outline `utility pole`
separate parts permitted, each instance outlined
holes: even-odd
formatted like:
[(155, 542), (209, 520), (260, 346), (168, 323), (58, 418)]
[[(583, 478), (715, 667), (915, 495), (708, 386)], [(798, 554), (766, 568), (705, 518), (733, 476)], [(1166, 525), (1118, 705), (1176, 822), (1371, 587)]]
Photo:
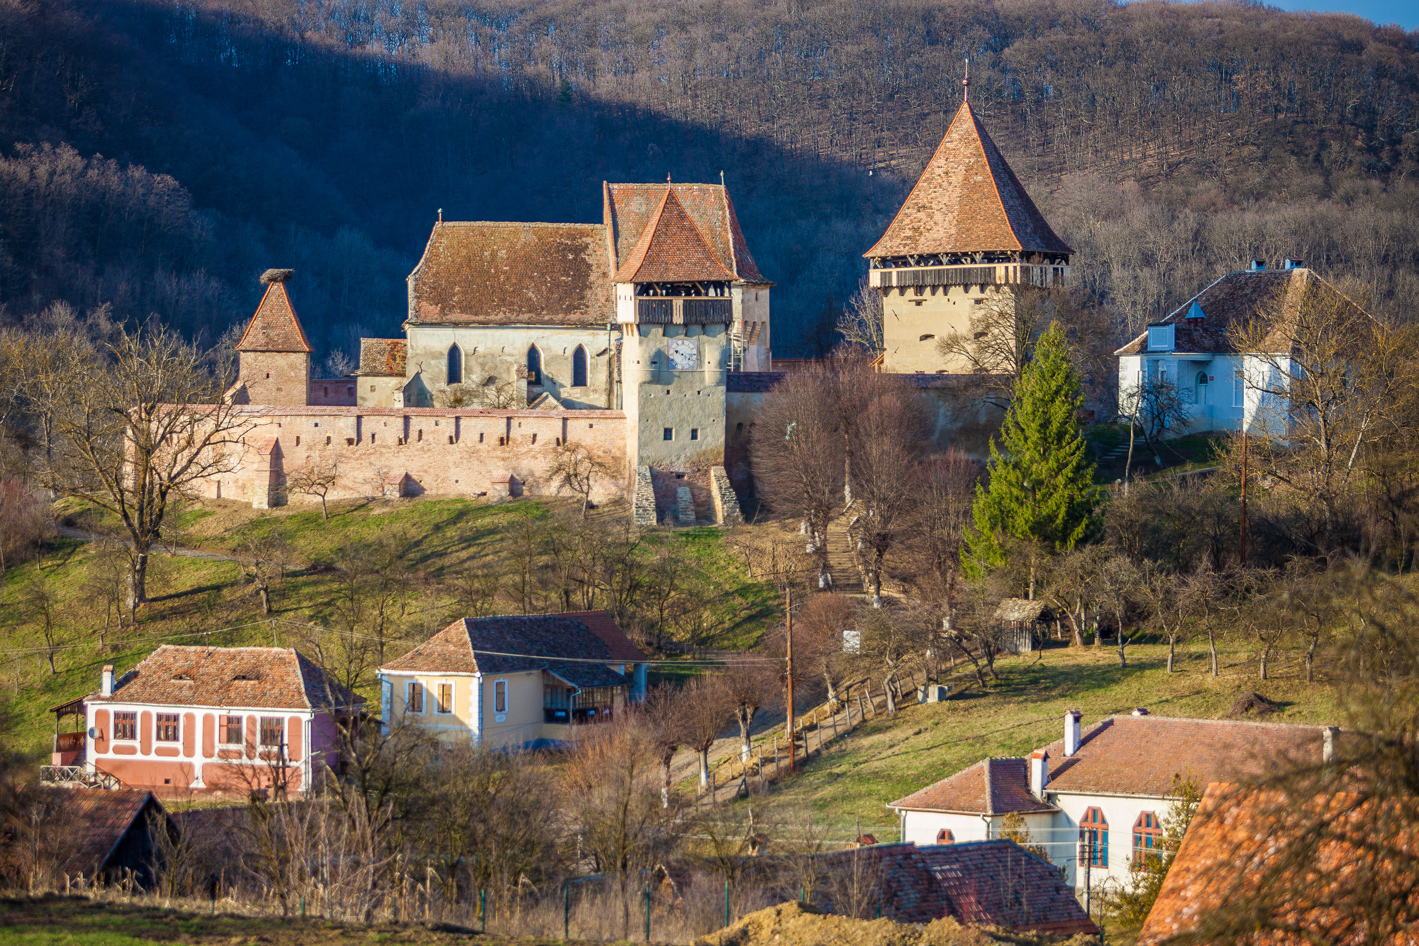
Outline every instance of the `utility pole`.
[(1240, 510), (1240, 563), (1244, 568), (1247, 563), (1247, 479), (1248, 441), (1245, 418), (1243, 418), (1242, 435), (1242, 456)]
[(790, 777), (795, 774), (794, 725), (795, 721), (794, 702), (792, 644), (793, 639), (792, 618), (792, 585), (788, 584), (786, 590), (786, 705), (787, 709), (786, 722), (788, 741), (788, 768)]

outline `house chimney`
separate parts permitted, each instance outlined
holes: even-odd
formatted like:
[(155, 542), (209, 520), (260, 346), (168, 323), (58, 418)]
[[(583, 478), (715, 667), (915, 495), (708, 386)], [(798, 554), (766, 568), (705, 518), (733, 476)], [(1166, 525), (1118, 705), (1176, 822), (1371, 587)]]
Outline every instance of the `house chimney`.
[(1286, 258), (1284, 262), (1284, 268), (1287, 270), (1291, 270), (1304, 268), (1304, 260), (1300, 258)]
[(1323, 747), (1322, 753), (1324, 763), (1329, 764), (1334, 761), (1334, 737), (1338, 731), (1336, 727), (1325, 727), (1322, 729)]
[(102, 668), (101, 677), (100, 695), (104, 697), (108, 697), (112, 696), (113, 690), (113, 665), (106, 665)]
[(1261, 272), (1265, 270), (1266, 266), (1265, 261), (1258, 258), (1251, 259), (1249, 270), (1252, 272)]
[(1049, 782), (1048, 759), (1047, 750), (1036, 750), (1029, 759), (1030, 790), (1034, 796), (1043, 800), (1045, 789)]
[(1071, 710), (1066, 712), (1064, 720), (1064, 757), (1072, 757), (1079, 749), (1081, 741), (1081, 720), (1082, 716), (1078, 710)]

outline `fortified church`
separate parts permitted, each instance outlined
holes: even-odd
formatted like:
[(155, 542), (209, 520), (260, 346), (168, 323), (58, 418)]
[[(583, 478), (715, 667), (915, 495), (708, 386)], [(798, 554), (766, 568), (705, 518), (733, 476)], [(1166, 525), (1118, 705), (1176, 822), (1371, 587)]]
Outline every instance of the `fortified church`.
[[(358, 372), (343, 379), (312, 378), (309, 346), (288, 292), (289, 270), (268, 270), (262, 300), (239, 345), (239, 377), (227, 397), (251, 411), (254, 423), (237, 470), (210, 482), (207, 494), (268, 506), (292, 500), (296, 473), (320, 468), (336, 475), (331, 497), (432, 494), (497, 497), (551, 491), (548, 470), (567, 445), (579, 445), (615, 470), (602, 490), (633, 499), (635, 521), (732, 522), (739, 516), (735, 487), (748, 487), (747, 437), (758, 401), (781, 378), (771, 355), (770, 282), (758, 269), (724, 184), (604, 184), (601, 224), (450, 222), (439, 221), (410, 277), (403, 339), (362, 339)], [(936, 398), (940, 439), (952, 439), (964, 427), (992, 422), (956, 393), (962, 369), (938, 354), (937, 339), (970, 331), (972, 313), (993, 298), (1009, 301), (1012, 287), (1064, 285), (1071, 249), (1052, 232), (966, 101), (886, 233), (868, 252), (871, 285), (884, 295), (886, 349), (880, 367)]]

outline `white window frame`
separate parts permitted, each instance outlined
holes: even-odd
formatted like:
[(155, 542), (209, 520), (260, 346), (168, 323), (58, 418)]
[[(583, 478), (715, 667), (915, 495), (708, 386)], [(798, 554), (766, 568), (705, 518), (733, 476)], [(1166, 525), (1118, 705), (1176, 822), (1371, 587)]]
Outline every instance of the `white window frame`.
[(494, 715), (502, 715), (507, 713), (509, 688), (507, 679), (498, 679), (494, 681), (493, 691)]
[[(426, 715), (428, 706), (427, 689), (421, 681), (414, 680), (407, 682), (404, 697), (404, 712), (409, 715)], [(421, 696), (419, 710), (410, 709), (411, 696), (417, 688)]]
[[(219, 714), (217, 718), (218, 745), (227, 747), (240, 746), (245, 744), (247, 725), (246, 717), (242, 714), (230, 712)], [(240, 726), (240, 737), (236, 742), (227, 741), (227, 730), (226, 721), (230, 718), (238, 719)]]

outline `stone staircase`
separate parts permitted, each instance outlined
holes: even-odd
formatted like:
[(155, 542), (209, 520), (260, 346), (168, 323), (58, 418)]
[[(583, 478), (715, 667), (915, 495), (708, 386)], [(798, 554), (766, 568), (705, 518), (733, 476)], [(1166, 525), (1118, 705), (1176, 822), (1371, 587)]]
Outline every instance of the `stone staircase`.
[(840, 517), (830, 523), (828, 532), (829, 563), (834, 583), (834, 588), (837, 592), (850, 595), (860, 595), (864, 593), (860, 572), (851, 553), (851, 541), (847, 528), (847, 518)]

